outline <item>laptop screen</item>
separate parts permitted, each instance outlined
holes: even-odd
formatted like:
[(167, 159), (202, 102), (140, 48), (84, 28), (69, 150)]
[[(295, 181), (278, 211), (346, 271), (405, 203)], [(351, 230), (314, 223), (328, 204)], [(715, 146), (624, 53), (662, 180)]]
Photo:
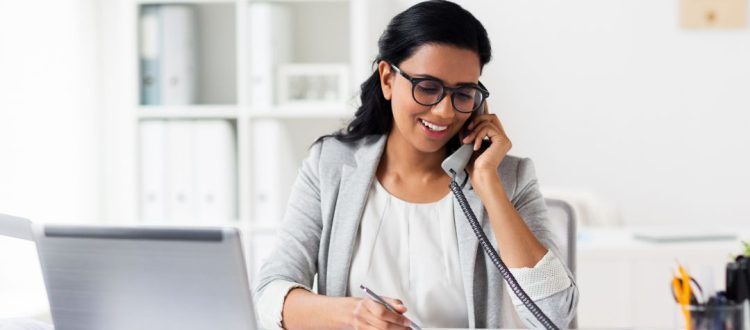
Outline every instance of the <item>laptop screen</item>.
[(34, 231), (55, 327), (62, 329), (255, 329), (255, 318), (239, 230), (231, 228), (107, 227), (46, 225)]

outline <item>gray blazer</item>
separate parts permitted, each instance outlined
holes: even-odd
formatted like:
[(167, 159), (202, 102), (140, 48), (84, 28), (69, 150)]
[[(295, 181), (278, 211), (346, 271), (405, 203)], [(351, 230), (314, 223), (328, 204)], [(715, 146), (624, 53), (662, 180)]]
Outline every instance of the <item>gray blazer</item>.
[[(274, 280), (287, 280), (311, 288), (317, 274), (317, 293), (329, 296), (346, 296), (354, 244), (369, 190), (385, 145), (386, 135), (372, 135), (353, 143), (344, 143), (332, 138), (327, 138), (311, 147), (310, 154), (303, 163), (293, 186), (283, 221), (278, 233), (278, 245), (262, 267), (256, 282), (255, 294), (258, 298), (266, 286)], [(478, 245), (478, 241), (454, 198), (454, 215), (458, 239), (459, 255), (468, 310), (470, 328), (501, 328), (525, 326), (537, 328), (539, 324), (523, 305), (513, 306), (501, 275)], [(560, 254), (547, 225), (545, 204), (539, 189), (531, 160), (506, 155), (498, 169), (504, 187), (516, 209), (540, 242), (555, 254)], [(574, 316), (579, 294), (572, 275), (568, 270), (572, 286), (549, 297), (534, 302), (561, 328), (566, 328)], [(463, 191), (493, 245), (497, 246), (485, 209), (468, 181)]]

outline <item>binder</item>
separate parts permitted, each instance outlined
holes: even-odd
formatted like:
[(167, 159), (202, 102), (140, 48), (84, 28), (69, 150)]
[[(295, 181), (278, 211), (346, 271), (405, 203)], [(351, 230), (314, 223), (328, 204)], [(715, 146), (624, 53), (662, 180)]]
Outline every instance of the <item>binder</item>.
[(253, 130), (253, 154), (256, 155), (253, 160), (253, 222), (271, 228), (276, 227), (282, 220), (284, 212), (298, 168), (299, 163), (295, 163), (292, 141), (294, 137), (289, 130), (288, 124), (274, 120), (259, 120), (254, 123)]
[(166, 206), (167, 199), (166, 184), (166, 160), (165, 156), (166, 148), (166, 122), (162, 120), (151, 120), (141, 122), (139, 126), (140, 136), (139, 146), (140, 184), (140, 219), (145, 223), (155, 224), (164, 223), (168, 218)]
[(262, 120), (255, 123), (253, 129), (254, 134), (253, 147), (255, 157), (253, 161), (253, 195), (254, 201), (253, 206), (253, 221), (257, 223), (276, 224), (281, 221), (283, 208), (281, 198), (281, 181), (283, 160), (282, 156), (283, 152), (279, 147), (283, 145), (282, 125), (275, 121)]
[(227, 120), (202, 120), (193, 122), (194, 145), (195, 149), (194, 158), (196, 186), (196, 222), (201, 223), (219, 223), (237, 219), (237, 194), (236, 139), (233, 124)]
[(160, 60), (160, 88), (161, 104), (170, 105), (182, 105), (196, 103), (196, 82), (197, 78), (196, 61), (196, 50), (197, 44), (195, 26), (196, 19), (194, 9), (189, 5), (161, 5), (160, 10)]
[(196, 199), (194, 187), (193, 150), (194, 141), (192, 131), (192, 121), (188, 120), (172, 120), (168, 122), (166, 162), (167, 193), (168, 199), (166, 203), (167, 211), (169, 222), (178, 223), (194, 222), (195, 217), (195, 203)]
[(251, 99), (255, 107), (270, 109), (275, 99), (274, 91), (277, 64), (289, 62), (291, 58), (291, 48), (290, 39), (292, 22), (288, 10), (284, 5), (267, 2), (254, 3), (249, 13), (249, 27), (251, 44), (250, 51), (250, 70), (253, 74), (250, 80), (252, 95)]
[(140, 20), (140, 37), (141, 105), (183, 105), (196, 103), (197, 96), (197, 47), (196, 16), (194, 8), (190, 5), (144, 5), (142, 9)]
[(160, 103), (160, 87), (159, 46), (159, 6), (155, 5), (143, 5), (139, 24), (140, 32), (140, 66), (141, 74), (140, 91), (141, 96), (140, 103), (143, 105), (154, 105)]

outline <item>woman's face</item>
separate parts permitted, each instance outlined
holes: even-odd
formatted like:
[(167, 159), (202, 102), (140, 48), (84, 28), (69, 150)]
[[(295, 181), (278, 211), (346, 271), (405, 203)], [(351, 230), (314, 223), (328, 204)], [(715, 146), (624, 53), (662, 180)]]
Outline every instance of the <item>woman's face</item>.
[[(454, 110), (451, 99), (451, 93), (447, 94), (439, 103), (432, 106), (421, 105), (415, 101), (412, 95), (412, 83), (404, 77), (391, 68), (389, 63), (382, 61), (379, 65), (381, 84), (385, 98), (391, 100), (394, 120), (393, 134), (404, 139), (414, 147), (420, 151), (429, 153), (439, 151), (459, 131), (470, 116), (470, 113), (462, 113)], [(436, 78), (442, 81), (445, 86), (452, 87), (464, 83), (478, 83), (480, 72), (480, 59), (476, 52), (447, 45), (435, 44), (422, 45), (411, 57), (396, 65), (401, 71), (414, 78), (429, 77)]]

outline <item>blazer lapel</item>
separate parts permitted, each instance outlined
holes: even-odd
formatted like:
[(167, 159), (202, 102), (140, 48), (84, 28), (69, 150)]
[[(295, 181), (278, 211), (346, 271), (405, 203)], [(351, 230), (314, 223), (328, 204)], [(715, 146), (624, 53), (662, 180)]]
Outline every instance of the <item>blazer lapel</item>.
[[(463, 287), (464, 287), (469, 319), (469, 327), (473, 329), (476, 325), (476, 314), (474, 298), (474, 282), (475, 266), (478, 248), (478, 240), (470, 225), (455, 196), (454, 197), (453, 203), (454, 207), (454, 218), (458, 240), (459, 256), (462, 273)], [(462, 190), (470, 206), (482, 227), (485, 225), (484, 208), (480, 198), (475, 194), (474, 190), (468, 189), (471, 186), (470, 181)], [(463, 182), (463, 174), (458, 177), (457, 182)]]
[(386, 142), (386, 136), (382, 135), (375, 143), (360, 148), (355, 154), (355, 164), (343, 164), (340, 185), (333, 217), (328, 258), (327, 291), (326, 295), (335, 296), (345, 296), (347, 289), (354, 244), (369, 190)]

